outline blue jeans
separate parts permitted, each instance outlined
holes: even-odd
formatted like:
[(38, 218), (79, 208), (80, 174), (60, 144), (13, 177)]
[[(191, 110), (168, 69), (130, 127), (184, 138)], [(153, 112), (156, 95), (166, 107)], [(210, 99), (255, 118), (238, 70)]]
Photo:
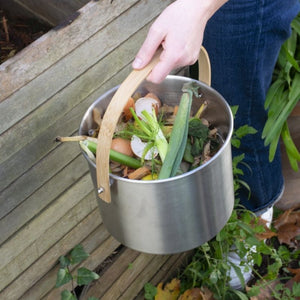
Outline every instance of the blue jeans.
[(271, 82), (272, 75), (281, 45), (290, 36), (290, 23), (299, 11), (299, 0), (229, 0), (209, 21), (205, 30), (203, 44), (210, 56), (212, 69), (212, 87), (222, 94), (230, 105), (238, 105), (239, 107), (235, 121), (235, 128), (248, 124), (258, 130), (257, 134), (243, 137), (240, 149), (233, 148), (233, 155), (245, 154), (245, 162), (251, 169), (243, 167), (244, 175), (241, 179), (247, 182), (251, 190), (250, 199), (248, 190), (243, 188), (239, 192), (240, 203), (252, 211), (259, 211), (273, 204), (282, 194), (284, 183), (282, 174), (280, 153), (279, 146), (274, 159), (270, 164), (268, 157), (270, 148), (264, 146), (264, 142), (261, 137), (262, 132), (267, 116), (264, 106), (265, 96)]

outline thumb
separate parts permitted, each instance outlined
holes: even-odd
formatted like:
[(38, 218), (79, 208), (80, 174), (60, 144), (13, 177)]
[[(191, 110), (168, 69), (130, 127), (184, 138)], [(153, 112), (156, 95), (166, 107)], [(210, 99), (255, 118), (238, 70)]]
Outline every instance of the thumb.
[(157, 32), (155, 34), (154, 32), (150, 30), (143, 44), (137, 54), (131, 66), (135, 69), (141, 69), (144, 67), (150, 62), (154, 55), (157, 50), (162, 43), (163, 41), (163, 36)]

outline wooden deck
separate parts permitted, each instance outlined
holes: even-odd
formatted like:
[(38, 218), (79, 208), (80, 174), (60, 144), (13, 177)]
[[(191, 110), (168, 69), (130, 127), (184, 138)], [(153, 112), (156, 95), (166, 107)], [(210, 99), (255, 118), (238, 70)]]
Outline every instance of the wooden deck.
[[(89, 2), (75, 14), (76, 18), (53, 29), (12, 58), (0, 65), (0, 143), (1, 147), (0, 172), (0, 299), (10, 300), (23, 299), (59, 299), (60, 289), (55, 288), (59, 257), (66, 254), (80, 242), (91, 256), (82, 264), (89, 269), (95, 269), (108, 260), (120, 245), (117, 241), (108, 234), (102, 223), (87, 164), (76, 144), (55, 144), (56, 135), (69, 136), (77, 133), (82, 117), (87, 109), (98, 97), (111, 88), (121, 83), (131, 70), (131, 63), (148, 30), (151, 23), (157, 16), (171, 1), (105, 0)], [(181, 261), (182, 256), (157, 256), (135, 253), (128, 249), (124, 249), (121, 258), (129, 256), (116, 276), (122, 275), (128, 281), (116, 280), (108, 285), (109, 277), (104, 277), (106, 288), (120, 290), (120, 294), (130, 295), (128, 299), (137, 295), (145, 282), (149, 281), (157, 275), (162, 277), (169, 272), (173, 265)], [(118, 268), (120, 264), (119, 259), (114, 268)], [(128, 269), (127, 263), (132, 264), (132, 269)], [(112, 276), (108, 269), (107, 276)]]
[[(60, 289), (55, 288), (56, 275), (59, 268), (58, 261), (59, 257), (66, 254), (75, 246), (80, 243), (90, 255), (81, 265), (93, 269), (101, 268), (101, 277), (84, 293), (106, 299), (143, 299), (142, 286), (149, 281), (155, 284), (169, 277), (190, 256), (191, 252), (174, 255), (152, 255), (140, 253), (121, 246), (105, 229), (100, 216), (87, 164), (80, 152), (78, 145), (55, 143), (55, 137), (77, 134), (81, 119), (86, 110), (98, 97), (111, 88), (121, 83), (131, 70), (131, 61), (145, 37), (151, 23), (156, 17), (172, 0), (113, 0), (90, 1), (77, 12), (71, 20), (53, 29), (12, 58), (0, 65), (0, 143), (1, 147), (0, 170), (0, 299), (11, 300), (59, 299)], [(299, 174), (292, 173), (285, 162), (286, 190), (285, 201), (299, 201)], [(13, 2), (32, 4), (31, 0), (22, 0)], [(296, 134), (299, 134), (299, 118), (297, 124)], [(77, 5), (86, 1), (76, 0)], [(67, 0), (58, 3), (68, 3)]]

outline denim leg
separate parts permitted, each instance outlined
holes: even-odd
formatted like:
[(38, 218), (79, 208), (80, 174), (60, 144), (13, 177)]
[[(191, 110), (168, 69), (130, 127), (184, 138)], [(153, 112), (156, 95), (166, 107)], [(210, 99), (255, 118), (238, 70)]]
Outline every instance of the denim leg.
[(299, 11), (299, 0), (229, 0), (209, 21), (205, 31), (203, 44), (210, 56), (212, 69), (212, 87), (222, 94), (230, 105), (238, 105), (239, 107), (235, 121), (235, 128), (248, 124), (258, 130), (257, 134), (249, 135), (242, 139), (241, 149), (233, 149), (233, 155), (245, 154), (245, 162), (251, 169), (243, 167), (244, 175), (241, 179), (247, 182), (251, 190), (250, 199), (247, 189), (241, 189), (238, 196), (241, 204), (253, 211), (258, 211), (270, 205), (278, 199), (283, 190), (283, 180), (279, 147), (272, 163), (268, 162), (269, 148), (264, 146), (264, 142), (261, 137), (262, 131), (268, 115), (264, 109), (264, 104), (266, 93), (271, 82), (272, 75), (281, 45), (290, 36), (290, 23)]

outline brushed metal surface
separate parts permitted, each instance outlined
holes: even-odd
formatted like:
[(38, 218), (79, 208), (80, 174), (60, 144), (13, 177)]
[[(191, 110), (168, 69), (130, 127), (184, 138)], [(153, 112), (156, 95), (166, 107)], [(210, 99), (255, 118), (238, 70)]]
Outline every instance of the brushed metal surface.
[[(204, 99), (208, 102), (208, 106), (203, 115), (213, 126), (218, 128), (219, 133), (224, 142), (222, 146), (212, 159), (198, 168), (178, 176), (163, 180), (149, 181), (130, 180), (111, 174), (110, 178), (112, 203), (106, 203), (97, 197), (101, 215), (108, 231), (120, 242), (130, 248), (143, 252), (155, 254), (168, 254), (186, 251), (201, 245), (211, 239), (221, 230), (228, 220), (233, 209), (234, 201), (231, 149), (230, 141), (233, 128), (233, 118), (230, 108), (223, 97), (212, 88), (198, 81), (202, 95), (200, 99), (193, 99), (192, 111), (196, 112)], [(143, 94), (150, 91), (158, 95), (164, 103), (171, 105), (179, 104), (182, 93), (181, 89), (184, 83), (193, 80), (182, 76), (169, 75), (159, 86), (146, 81), (142, 83), (138, 90)], [(82, 120), (79, 131), (80, 134), (87, 134), (89, 129), (95, 127), (92, 118), (92, 109), (96, 106), (103, 114), (117, 87), (115, 87), (96, 100), (87, 111)], [(83, 153), (88, 162), (93, 182), (97, 194), (96, 173), (96, 165)]]

